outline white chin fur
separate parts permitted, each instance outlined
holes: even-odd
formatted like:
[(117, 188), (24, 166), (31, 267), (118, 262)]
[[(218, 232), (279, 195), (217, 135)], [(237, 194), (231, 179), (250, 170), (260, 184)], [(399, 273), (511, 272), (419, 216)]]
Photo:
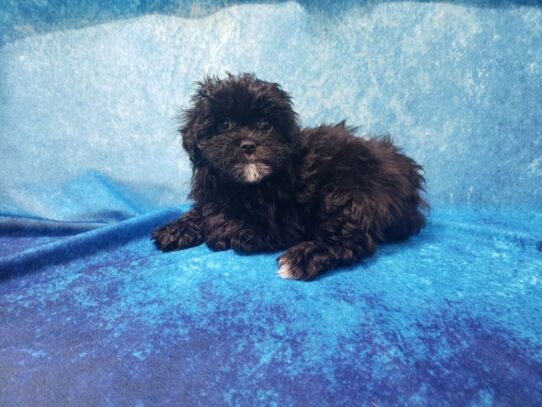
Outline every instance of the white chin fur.
[(259, 182), (262, 178), (269, 174), (269, 167), (259, 164), (249, 163), (251, 164), (246, 164), (243, 168), (243, 174), (245, 182), (254, 183)]
[(286, 261), (281, 260), (279, 264), (280, 266), (278, 272), (277, 270), (277, 275), (285, 279), (295, 279), (292, 268), (288, 262)]

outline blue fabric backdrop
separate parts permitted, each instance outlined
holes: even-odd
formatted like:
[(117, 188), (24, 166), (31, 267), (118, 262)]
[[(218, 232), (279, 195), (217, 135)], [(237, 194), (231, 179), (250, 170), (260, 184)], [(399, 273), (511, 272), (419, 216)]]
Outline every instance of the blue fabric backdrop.
[[(279, 2), (79, 1), (8, 1), (0, 3), (0, 405), (522, 405), (542, 405), (542, 7), (534, 1), (449, 2)], [(195, 80), (226, 71), (248, 71), (281, 84), (291, 93), (304, 125), (343, 120), (362, 127), (361, 134), (387, 133), (426, 169), (428, 196), (433, 208), (427, 229), (407, 242), (382, 247), (377, 256), (353, 268), (337, 270), (311, 283), (284, 281), (275, 276), (277, 254), (250, 256), (210, 252), (205, 246), (169, 254), (158, 253), (147, 239), (149, 231), (186, 211), (190, 169), (176, 134), (176, 115), (187, 102)]]

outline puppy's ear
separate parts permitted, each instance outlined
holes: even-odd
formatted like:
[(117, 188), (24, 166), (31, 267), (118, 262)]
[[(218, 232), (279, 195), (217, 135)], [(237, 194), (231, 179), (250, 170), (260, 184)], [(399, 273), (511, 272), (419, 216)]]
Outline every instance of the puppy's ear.
[(289, 93), (283, 90), (281, 86), (277, 83), (270, 83), (272, 94), (273, 107), (276, 111), (276, 116), (279, 117), (283, 128), (289, 129), (289, 135), (293, 148), (294, 153), (299, 153), (303, 150), (303, 146), (301, 138), (301, 127), (298, 115), (294, 109), (292, 99)]
[(199, 149), (197, 145), (197, 135), (199, 126), (198, 125), (197, 115), (193, 108), (187, 110), (183, 113), (182, 120), (182, 124), (179, 130), (182, 140), (182, 145), (184, 149), (188, 154), (194, 168), (201, 158)]
[(182, 138), (182, 145), (184, 149), (188, 154), (193, 166), (196, 167), (201, 161), (201, 154), (198, 145), (198, 133), (206, 126), (205, 121), (208, 116), (209, 104), (209, 98), (211, 97), (212, 89), (217, 86), (219, 79), (208, 76), (201, 82), (197, 82), (197, 86), (196, 91), (191, 100), (190, 107), (184, 111), (181, 117), (181, 125), (179, 131)]

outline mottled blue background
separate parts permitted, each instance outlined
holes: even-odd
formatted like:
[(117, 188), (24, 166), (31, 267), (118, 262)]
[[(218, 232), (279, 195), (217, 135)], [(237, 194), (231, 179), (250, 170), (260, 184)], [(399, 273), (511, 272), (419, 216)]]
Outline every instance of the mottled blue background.
[(215, 3), (122, 2), (102, 4), (90, 2), (3, 2), (2, 47), (0, 51), (0, 117), (2, 121), (0, 164), (2, 200), (1, 213), (66, 220), (110, 220), (102, 211), (127, 216), (184, 201), (190, 173), (186, 156), (180, 151), (175, 133), (178, 110), (186, 105), (194, 82), (208, 73), (253, 71), (265, 79), (277, 81), (291, 92), (304, 125), (344, 120), (362, 127), (361, 133), (390, 133), (399, 144), (425, 166), (431, 201), (539, 209), (542, 205), (542, 10), (538, 7), (496, 2), (487, 7), (441, 3), (389, 2), (331, 4), (315, 2), (309, 7), (297, 3), (247, 4), (221, 8)]
[[(0, 405), (477, 405), (542, 405), (542, 5), (535, 1), (418, 2), (354, 1), (247, 2), (7, 0), (0, 3)], [(361, 127), (360, 134), (390, 133), (398, 144), (425, 167), (432, 212), (427, 230), (407, 242), (382, 247), (376, 257), (350, 269), (337, 270), (311, 283), (284, 281), (275, 276), (275, 255), (239, 256), (229, 252), (214, 253), (203, 247), (167, 254), (158, 253), (146, 238), (150, 230), (185, 211), (190, 169), (176, 134), (178, 112), (187, 102), (196, 79), (225, 72), (255, 71), (260, 78), (279, 82), (291, 93), (304, 125), (343, 120)]]

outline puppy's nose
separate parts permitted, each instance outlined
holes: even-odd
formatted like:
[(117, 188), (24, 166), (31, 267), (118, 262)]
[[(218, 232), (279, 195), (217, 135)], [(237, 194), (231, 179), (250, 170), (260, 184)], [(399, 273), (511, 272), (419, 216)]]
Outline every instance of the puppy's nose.
[(252, 141), (246, 140), (242, 142), (240, 146), (244, 153), (249, 154), (254, 153), (255, 149), (256, 151), (256, 146), (254, 142)]

